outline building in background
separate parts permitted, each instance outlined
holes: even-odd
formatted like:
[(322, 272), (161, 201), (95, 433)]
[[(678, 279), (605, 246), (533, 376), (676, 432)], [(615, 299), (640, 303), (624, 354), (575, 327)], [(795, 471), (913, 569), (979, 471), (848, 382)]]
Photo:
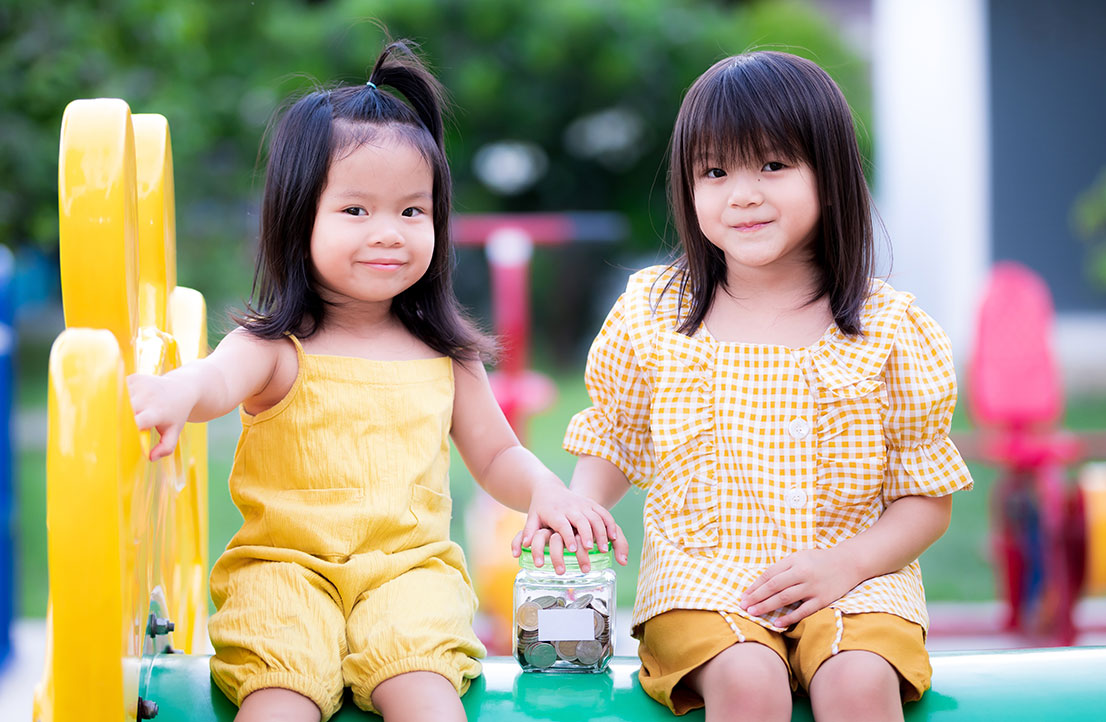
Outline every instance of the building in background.
[(876, 203), (895, 250), (889, 273), (893, 284), (916, 294), (920, 304), (946, 328), (961, 359), (970, 349), (977, 298), (991, 263), (1014, 259), (1032, 268), (1045, 279), (1053, 293), (1058, 314), (1055, 339), (1068, 390), (1106, 389), (1106, 289), (1095, 285), (1088, 269), (1088, 247), (1072, 227), (1072, 209), (1078, 195), (1089, 188), (1106, 166), (1106, 5), (1098, 0), (1002, 0), (932, 0), (923, 3), (900, 0), (820, 0), (819, 5), (837, 18), (847, 36), (859, 44), (868, 39), (873, 71)]

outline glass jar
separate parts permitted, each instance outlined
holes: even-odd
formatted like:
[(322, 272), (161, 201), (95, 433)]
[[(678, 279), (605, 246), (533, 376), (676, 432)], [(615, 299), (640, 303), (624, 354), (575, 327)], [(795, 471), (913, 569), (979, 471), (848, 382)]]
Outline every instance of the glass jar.
[(515, 578), (513, 599), (514, 603), (513, 625), (516, 657), (525, 672), (600, 672), (606, 669), (613, 654), (612, 632), (615, 623), (616, 579), (609, 552), (589, 551), (590, 572), (581, 571), (575, 554), (564, 553), (565, 574), (556, 574), (548, 550), (542, 567), (536, 567), (529, 549), (524, 548), (520, 557), (520, 569)]

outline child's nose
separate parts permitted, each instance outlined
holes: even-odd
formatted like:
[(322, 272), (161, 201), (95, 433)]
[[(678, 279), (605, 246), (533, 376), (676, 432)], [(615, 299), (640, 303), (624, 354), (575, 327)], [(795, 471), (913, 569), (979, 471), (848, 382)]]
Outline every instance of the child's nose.
[(741, 207), (758, 204), (764, 201), (759, 181), (755, 175), (746, 173), (736, 173), (732, 177), (729, 200), (730, 206)]
[(382, 220), (375, 225), (370, 233), (369, 241), (371, 245), (380, 246), (395, 246), (402, 245), (404, 238), (397, 225), (389, 221)]

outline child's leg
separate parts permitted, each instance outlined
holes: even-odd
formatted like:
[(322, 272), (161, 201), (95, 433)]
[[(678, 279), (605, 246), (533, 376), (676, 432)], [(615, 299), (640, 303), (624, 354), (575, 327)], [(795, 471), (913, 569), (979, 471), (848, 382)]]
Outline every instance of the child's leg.
[(924, 643), (924, 632), (920, 626), (894, 614), (878, 613), (843, 614), (832, 608), (826, 608), (804, 619), (786, 633), (797, 642), (791, 651), (790, 665), (800, 685), (809, 691), (816, 721), (823, 722), (835, 720), (903, 720), (902, 703), (920, 698), (929, 686), (932, 673)]
[(709, 611), (676, 609), (661, 614), (647, 621), (636, 631), (640, 640), (638, 652), (643, 664), (638, 677), (645, 693), (678, 715), (705, 705), (707, 719), (790, 720), (792, 687), (790, 673), (784, 657), (788, 652), (780, 635), (750, 621)]
[(299, 714), (292, 702), (288, 719), (321, 719), (327, 719), (340, 708), (342, 693), (341, 661), (346, 649), (345, 619), (341, 607), (334, 603), (335, 588), (318, 574), (298, 564), (256, 560), (238, 560), (232, 565), (230, 552), (218, 561), (212, 576), (212, 591), (219, 609), (209, 621), (209, 631), (216, 653), (210, 662), (214, 682), (246, 715), (239, 719), (263, 719), (249, 710), (281, 696), (297, 701), (307, 700), (311, 709)]
[[(437, 708), (454, 711), (458, 719), (465, 718), (459, 698), (482, 670), (478, 659), (487, 653), (472, 629), (475, 595), (459, 568), (431, 559), (424, 566), (410, 569), (359, 596), (346, 621), (346, 633), (350, 652), (342, 662), (343, 677), (353, 694), (354, 701), (360, 708), (381, 713), (388, 719), (433, 719), (446, 713), (426, 715), (426, 710)], [(387, 710), (378, 705), (378, 699), (398, 702)], [(415, 716), (393, 716), (407, 706)], [(377, 692), (385, 687), (382, 698)]]
[(373, 705), (381, 714), (386, 722), (464, 722), (466, 715), (459, 696), (452, 682), (437, 673), (429, 672), (410, 672), (393, 677), (378, 684), (371, 695)]
[(684, 682), (704, 699), (707, 722), (727, 720), (780, 720), (785, 722), (791, 719), (792, 696), (787, 667), (777, 652), (757, 642), (745, 642), (732, 645), (684, 678)]
[(235, 722), (320, 722), (321, 712), (317, 705), (308, 698), (293, 691), (279, 688), (268, 688), (255, 691), (244, 699), (235, 718)]
[(813, 713), (817, 722), (832, 722), (839, 720), (851, 722), (904, 720), (900, 691), (900, 678), (891, 664), (873, 652), (853, 650), (842, 652), (826, 660), (814, 675), (809, 688)]

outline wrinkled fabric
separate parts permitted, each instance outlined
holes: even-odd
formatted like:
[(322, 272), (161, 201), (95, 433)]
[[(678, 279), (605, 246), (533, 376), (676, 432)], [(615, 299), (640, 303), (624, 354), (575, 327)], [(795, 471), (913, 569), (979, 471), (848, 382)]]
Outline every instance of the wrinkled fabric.
[(305, 354), (296, 339), (300, 373), (283, 401), (254, 417), (242, 411), (242, 429), (230, 478), (230, 492), (245, 521), (213, 568), (210, 587), (217, 610), (208, 624), (215, 652), (211, 665), (214, 682), (238, 705), (250, 692), (267, 687), (289, 688), (314, 700), (326, 720), (338, 710), (344, 686), (351, 687), (356, 705), (372, 711), (371, 693), (379, 682), (404, 672), (431, 671), (447, 677), (462, 694), (480, 670), (478, 659), (487, 653), (471, 629), (477, 602), (459, 545), (449, 540), (451, 502), (448, 485), (449, 435), (453, 403), (452, 362), (447, 358), (392, 361)]
[[(607, 318), (589, 353), (586, 380), (593, 405), (573, 417), (563, 447), (575, 455), (594, 455), (616, 464), (633, 484), (646, 490), (644, 517), (645, 538), (632, 623), (634, 627), (670, 609), (700, 609), (740, 615), (770, 629), (785, 610), (754, 618), (739, 608), (743, 592), (767, 567), (799, 549), (829, 548), (871, 527), (891, 501), (906, 495), (942, 496), (972, 486), (970, 474), (948, 436), (957, 393), (949, 341), (937, 324), (913, 304), (913, 297), (874, 279), (862, 316), (864, 336), (847, 337), (833, 324), (817, 342), (803, 348), (716, 341), (703, 325), (690, 337), (675, 330), (689, 309), (677, 309), (675, 290), (659, 295), (675, 271), (657, 266), (634, 274)], [(898, 571), (863, 582), (831, 606), (843, 613), (889, 612), (927, 628), (928, 622), (918, 561)]]

